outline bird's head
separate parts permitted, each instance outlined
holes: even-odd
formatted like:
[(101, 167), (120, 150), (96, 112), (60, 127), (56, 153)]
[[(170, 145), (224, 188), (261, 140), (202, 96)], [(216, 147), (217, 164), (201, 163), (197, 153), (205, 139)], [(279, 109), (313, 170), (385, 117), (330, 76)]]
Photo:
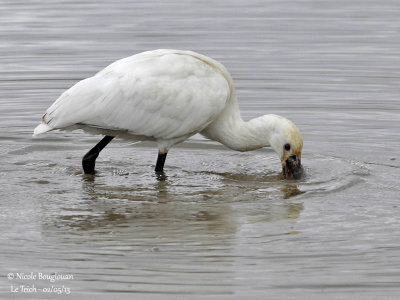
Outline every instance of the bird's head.
[(303, 174), (303, 169), (301, 163), (301, 156), (303, 144), (303, 140), (300, 131), (294, 123), (287, 119), (276, 115), (276, 123), (274, 132), (270, 138), (270, 142), (271, 146), (279, 156), (282, 164), (283, 177), (290, 179), (300, 179)]

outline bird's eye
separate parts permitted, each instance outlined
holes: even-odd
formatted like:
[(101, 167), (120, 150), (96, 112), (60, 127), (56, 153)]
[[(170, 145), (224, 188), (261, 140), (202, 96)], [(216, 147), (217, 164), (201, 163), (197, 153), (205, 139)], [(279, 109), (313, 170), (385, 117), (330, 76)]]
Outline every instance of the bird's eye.
[(284, 146), (284, 147), (286, 151), (290, 151), (291, 147), (292, 146), (288, 143), (287, 142)]

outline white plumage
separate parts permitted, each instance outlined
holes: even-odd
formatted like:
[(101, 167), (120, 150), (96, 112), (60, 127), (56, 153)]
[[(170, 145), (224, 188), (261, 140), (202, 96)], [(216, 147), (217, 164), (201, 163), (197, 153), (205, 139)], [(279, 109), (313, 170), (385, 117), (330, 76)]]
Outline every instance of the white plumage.
[(47, 130), (64, 128), (75, 125), (85, 125), (98, 128), (122, 131), (134, 136), (145, 137), (159, 141), (162, 146), (172, 146), (175, 139), (184, 139), (200, 131), (216, 118), (224, 107), (230, 96), (229, 76), (224, 67), (215, 61), (195, 53), (187, 51), (163, 50), (142, 53), (114, 62), (94, 76), (79, 82), (61, 95), (53, 105), (49, 107), (44, 117), (44, 122), (48, 125)]
[(109, 136), (120, 136), (138, 140), (153, 140), (157, 142), (160, 153), (165, 153), (175, 144), (183, 141), (197, 133), (218, 141), (235, 150), (244, 151), (255, 149), (269, 145), (285, 160), (290, 153), (284, 153), (283, 145), (290, 142), (292, 151), (300, 158), (302, 143), (301, 136), (296, 126), (287, 119), (274, 115), (268, 115), (246, 122), (241, 119), (231, 76), (222, 64), (208, 57), (191, 51), (169, 50), (155, 50), (145, 52), (116, 61), (92, 77), (82, 80), (66, 91), (48, 108), (42, 119), (42, 123), (35, 128), (34, 133), (36, 135), (55, 129), (73, 130), (79, 128), (92, 132), (103, 133)]

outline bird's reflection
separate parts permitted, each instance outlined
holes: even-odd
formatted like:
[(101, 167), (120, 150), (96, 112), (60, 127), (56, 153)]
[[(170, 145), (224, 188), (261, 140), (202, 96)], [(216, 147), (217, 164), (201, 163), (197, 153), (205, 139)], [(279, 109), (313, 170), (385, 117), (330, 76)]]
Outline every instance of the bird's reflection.
[(157, 193), (156, 194), (159, 202), (167, 202), (169, 197), (168, 188), (169, 184), (168, 180), (167, 182), (168, 176), (164, 173), (166, 172), (159, 172), (155, 174), (156, 181), (154, 184), (154, 189)]
[(96, 175), (90, 174), (86, 174), (82, 173), (82, 181), (89, 183), (94, 183), (95, 181)]
[[(220, 226), (227, 228), (236, 228), (237, 213), (233, 213), (235, 204), (234, 198), (248, 194), (249, 208), (253, 205), (264, 206), (262, 210), (264, 214), (279, 214), (273, 218), (293, 218), (295, 211), (298, 215), (301, 211), (298, 202), (272, 202), (267, 198), (271, 193), (276, 196), (276, 188), (280, 189), (281, 199), (289, 200), (303, 193), (295, 182), (285, 182), (279, 179), (279, 176), (273, 174), (257, 175), (247, 175), (231, 173), (212, 173), (218, 175), (221, 185), (213, 189), (202, 185), (200, 189), (194, 185), (195, 191), (191, 186), (186, 188), (174, 181), (170, 181), (165, 172), (147, 177), (146, 181), (151, 180), (152, 184), (148, 183), (140, 185), (136, 184), (120, 186), (106, 184), (104, 178), (96, 175), (82, 175), (82, 193), (84, 198), (90, 200), (85, 202), (87, 214), (79, 216), (75, 215), (70, 221), (76, 221), (81, 220), (80, 224), (68, 224), (73, 227), (77, 226), (86, 229), (92, 228), (84, 219), (92, 224), (96, 222), (96, 227), (113, 225), (118, 226), (123, 225), (118, 223), (134, 224), (140, 220), (147, 222), (153, 219), (161, 218), (165, 220), (178, 221), (182, 223), (200, 222), (215, 222), (219, 226), (210, 226), (216, 228)], [(261, 192), (255, 189), (269, 185), (272, 191), (266, 189)], [(270, 210), (271, 204), (285, 208), (278, 211), (274, 209)], [(264, 200), (251, 203), (254, 196)]]
[(283, 193), (283, 199), (289, 199), (305, 193), (306, 192), (302, 191), (299, 189), (297, 184), (293, 183), (286, 183), (288, 184), (283, 184), (281, 188), (281, 192)]
[(156, 180), (160, 182), (165, 182), (168, 178), (168, 177), (164, 171), (160, 171), (162, 172), (156, 172), (155, 175)]
[[(177, 230), (195, 228), (206, 233), (217, 232), (234, 233), (240, 225), (238, 219), (257, 217), (254, 221), (261, 220), (265, 222), (278, 219), (293, 219), (298, 217), (302, 210), (302, 204), (297, 200), (290, 200), (303, 193), (296, 182), (288, 182), (280, 180), (278, 176), (273, 174), (255, 175), (247, 175), (232, 173), (214, 173), (217, 183), (213, 188), (203, 184), (186, 186), (179, 181), (169, 179), (168, 175), (164, 174), (147, 175), (129, 186), (125, 181), (121, 186), (118, 177), (111, 177), (95, 175), (82, 175), (81, 179), (82, 187), (81, 193), (82, 197), (80, 201), (70, 202), (58, 209), (67, 213), (58, 215), (54, 221), (58, 227), (63, 226), (80, 230), (89, 230), (103, 228), (111, 231), (121, 227), (133, 229), (148, 226), (156, 228), (163, 226), (165, 230)], [(237, 206), (244, 201), (248, 202), (248, 209), (237, 210)]]

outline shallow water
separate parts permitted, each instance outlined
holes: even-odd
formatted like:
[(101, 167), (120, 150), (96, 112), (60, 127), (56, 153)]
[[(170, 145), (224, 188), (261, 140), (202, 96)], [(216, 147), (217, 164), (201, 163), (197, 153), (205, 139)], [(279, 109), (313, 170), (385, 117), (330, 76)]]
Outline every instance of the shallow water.
[[(0, 155), (0, 244), (0, 298), (54, 298), (57, 291), (16, 292), (15, 288), (24, 285), (38, 288), (58, 287), (72, 299), (96, 298), (103, 299), (249, 298), (276, 299), (397, 299), (400, 292), (399, 178), (400, 172), (400, 112), (399, 7), (397, 1), (253, 1), (204, 1), (172, 2), (88, 1), (3, 1), (0, 10)], [(294, 121), (302, 131), (305, 142), (302, 159), (307, 175), (300, 181), (281, 180), (279, 160), (269, 148), (244, 154), (235, 152), (197, 136), (169, 152), (164, 179), (153, 174), (157, 151), (151, 143), (135, 144), (115, 139), (101, 154), (96, 165), (98, 172), (95, 178), (83, 176), (80, 165), (81, 158), (101, 137), (88, 135), (80, 131), (49, 133), (40, 138), (31, 139), (32, 131), (47, 107), (66, 89), (79, 80), (89, 76), (116, 59), (153, 48), (172, 48), (191, 49), (220, 60), (230, 71), (236, 84), (243, 117), (247, 119), (266, 113), (281, 114)], [(7, 278), (8, 274), (72, 274), (74, 279), (51, 281), (47, 280)]]

